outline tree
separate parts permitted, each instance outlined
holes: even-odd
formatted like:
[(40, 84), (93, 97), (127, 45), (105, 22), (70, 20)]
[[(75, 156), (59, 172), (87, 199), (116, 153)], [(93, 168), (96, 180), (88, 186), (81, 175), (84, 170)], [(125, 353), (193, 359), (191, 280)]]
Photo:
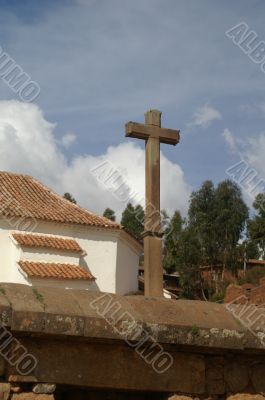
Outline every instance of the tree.
[[(175, 212), (165, 239), (164, 266), (168, 271), (176, 270), (181, 273), (181, 283), (184, 296), (190, 298), (205, 298), (204, 290), (200, 269), (201, 266), (209, 266), (213, 268), (219, 264), (223, 265), (223, 279), (226, 267), (230, 269), (236, 274), (238, 265), (238, 260), (243, 257), (245, 251), (249, 254), (253, 254), (254, 249), (252, 244), (247, 243), (244, 248), (240, 247), (239, 242), (245, 227), (248, 216), (248, 209), (243, 200), (241, 192), (237, 185), (228, 180), (221, 182), (216, 189), (211, 181), (207, 181), (202, 184), (201, 188), (191, 194), (190, 202), (187, 221), (183, 220), (179, 212)], [(219, 292), (220, 284), (214, 286), (210, 285), (208, 294), (213, 291)]]
[(214, 186), (211, 181), (205, 181), (199, 190), (194, 192), (191, 194), (190, 203), (188, 214), (189, 218), (189, 224), (197, 238), (200, 244), (202, 260), (203, 264), (212, 266), (216, 263), (217, 249), (216, 224), (216, 194)]
[(141, 205), (134, 206), (130, 203), (129, 202), (122, 214), (121, 223), (121, 224), (125, 229), (125, 230), (137, 239), (141, 241), (142, 241), (142, 234), (144, 230), (144, 211)]
[(197, 233), (191, 226), (187, 226), (185, 219), (183, 219), (179, 211), (176, 211), (171, 219), (169, 226), (165, 232), (164, 251), (165, 256), (163, 260), (164, 268), (170, 273), (177, 270), (180, 274), (180, 283), (182, 290), (182, 296), (186, 298), (195, 299), (202, 298), (202, 287), (200, 271), (200, 266), (202, 263), (201, 245)]
[(66, 192), (67, 193), (64, 193), (63, 197), (69, 201), (75, 204), (77, 203), (75, 199), (70, 193)]
[(180, 238), (179, 249), (179, 259), (180, 263), (179, 267), (180, 277), (180, 282), (182, 289), (182, 296), (189, 299), (200, 299), (204, 296), (201, 277), (200, 268), (202, 261), (201, 245), (196, 232), (193, 228), (188, 226), (183, 231)]
[(183, 226), (185, 222), (181, 215), (179, 211), (176, 211), (170, 221), (169, 225), (165, 231), (164, 240), (164, 255), (163, 264), (168, 273), (178, 270), (181, 264), (180, 251), (180, 244), (183, 232)]
[(224, 273), (227, 267), (231, 269), (237, 275), (237, 254), (236, 250), (240, 239), (242, 236), (248, 216), (248, 209), (242, 198), (242, 194), (240, 188), (235, 183), (230, 180), (227, 180), (220, 183), (217, 188), (215, 193), (216, 199), (216, 212), (215, 229), (216, 229), (218, 245), (220, 260), (223, 266), (223, 276), (224, 278)]
[(246, 238), (243, 242), (239, 244), (237, 248), (238, 252), (237, 257), (238, 262), (242, 268), (247, 260), (252, 259), (259, 259), (260, 255), (260, 252), (258, 244), (253, 240), (249, 239), (251, 238)]
[(248, 232), (251, 240), (255, 242), (258, 245), (259, 249), (259, 256), (261, 255), (265, 260), (265, 193), (262, 193), (257, 196), (253, 204), (253, 206), (256, 212), (256, 214), (253, 219), (249, 220), (248, 223)]
[(248, 239), (243, 242), (243, 245), (245, 245), (245, 249), (246, 259), (259, 259), (260, 255), (260, 250), (258, 245), (256, 241), (249, 239)]
[(115, 213), (112, 209), (108, 208), (106, 208), (103, 214), (103, 216), (114, 222), (116, 221), (116, 218)]

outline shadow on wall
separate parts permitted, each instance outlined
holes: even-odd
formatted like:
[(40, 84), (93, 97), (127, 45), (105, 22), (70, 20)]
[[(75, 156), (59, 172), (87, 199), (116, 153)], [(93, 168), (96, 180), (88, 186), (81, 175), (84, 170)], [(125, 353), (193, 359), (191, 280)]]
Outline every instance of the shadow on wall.
[[(99, 285), (98, 287), (97, 281), (97, 277), (95, 276), (96, 279), (92, 282), (89, 282), (88, 284), (88, 288), (91, 290), (100, 292)], [(93, 275), (84, 257), (81, 257), (80, 260), (80, 266), (86, 270), (88, 272)]]
[(57, 400), (117, 400), (148, 400), (152, 399), (153, 400), (167, 400), (170, 396), (160, 393), (140, 393), (124, 392), (102, 391), (95, 391), (76, 389), (63, 388), (59, 388), (55, 394), (54, 399)]

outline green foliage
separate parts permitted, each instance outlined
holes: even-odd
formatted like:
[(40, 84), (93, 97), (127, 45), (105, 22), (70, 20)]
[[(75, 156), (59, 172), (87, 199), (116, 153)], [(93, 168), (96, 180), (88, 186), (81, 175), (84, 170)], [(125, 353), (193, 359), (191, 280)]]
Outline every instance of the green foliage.
[(64, 193), (63, 197), (67, 200), (75, 204), (77, 203), (75, 199), (70, 193), (66, 192), (67, 193)]
[(222, 292), (214, 293), (213, 294), (210, 298), (210, 300), (211, 302), (222, 303), (224, 299), (225, 295), (225, 293), (223, 290)]
[(244, 267), (244, 264), (247, 260), (252, 259), (259, 259), (260, 255), (260, 250), (257, 243), (249, 238), (245, 240), (240, 244), (238, 244), (237, 249), (237, 262), (241, 269)]
[(32, 289), (32, 290), (37, 300), (42, 303), (44, 302), (44, 298), (42, 294), (35, 288)]
[(247, 259), (259, 259), (260, 257), (260, 250), (257, 242), (252, 240), (247, 240), (243, 243), (245, 244), (246, 258)]
[(116, 221), (116, 218), (115, 213), (112, 209), (108, 208), (106, 208), (103, 214), (103, 216), (114, 222)]
[(248, 209), (242, 198), (242, 194), (238, 186), (234, 182), (227, 180), (219, 184), (216, 190), (216, 211), (217, 209), (215, 225), (218, 241), (219, 255), (224, 269), (228, 268), (236, 272), (237, 268), (237, 248), (238, 242), (242, 235), (248, 216)]
[(253, 204), (254, 210), (255, 208), (256, 213), (255, 217), (251, 220), (248, 221), (248, 230), (250, 238), (259, 248), (259, 255), (261, 255), (265, 260), (265, 193), (262, 193), (257, 196)]
[(245, 277), (240, 279), (239, 282), (239, 284), (249, 283), (255, 285), (259, 285), (260, 279), (264, 277), (265, 277), (265, 271), (264, 267), (255, 267), (247, 271)]
[(207, 181), (202, 184), (200, 189), (191, 194), (189, 212), (188, 211), (189, 223), (197, 237), (200, 243), (200, 248), (201, 256), (205, 265), (212, 265), (216, 262), (217, 248), (216, 216), (217, 216), (215, 187), (211, 181)]
[(201, 297), (201, 292), (202, 288), (200, 270), (199, 268), (202, 262), (201, 246), (196, 233), (193, 228), (188, 226), (183, 231), (180, 242), (179, 251), (179, 256), (180, 262), (179, 271), (181, 275), (180, 279), (180, 283), (182, 288), (182, 297), (190, 299), (197, 299)]
[(199, 327), (195, 324), (194, 324), (191, 329), (191, 333), (193, 336), (197, 336), (199, 333)]
[(178, 270), (181, 264), (181, 258), (180, 249), (183, 232), (183, 226), (185, 221), (183, 220), (179, 211), (176, 211), (171, 220), (169, 225), (165, 231), (165, 238), (164, 242), (165, 254), (163, 262), (164, 267), (168, 273)]
[(128, 203), (127, 207), (125, 209), (122, 214), (121, 224), (125, 229), (126, 231), (139, 240), (142, 241), (142, 234), (144, 230), (144, 211), (141, 205), (138, 205), (134, 207), (131, 203)]
[(216, 189), (211, 181), (204, 182), (199, 190), (192, 193), (191, 195), (187, 221), (183, 220), (179, 212), (175, 212), (173, 217), (165, 239), (164, 266), (168, 271), (176, 270), (181, 273), (180, 281), (182, 289), (182, 296), (189, 299), (204, 298), (206, 292), (209, 298), (212, 294), (213, 290), (218, 290), (221, 301), (224, 291), (217, 288), (206, 287), (202, 281), (200, 269), (201, 266), (207, 266), (212, 267), (219, 264), (223, 265), (223, 271), (227, 268), (236, 273), (240, 251), (243, 258), (246, 251), (253, 254), (255, 249), (252, 243), (247, 243), (243, 249), (239, 247), (238, 243), (243, 233), (248, 215), (248, 209), (243, 200), (241, 192), (237, 185), (227, 179), (226, 181), (221, 182)]

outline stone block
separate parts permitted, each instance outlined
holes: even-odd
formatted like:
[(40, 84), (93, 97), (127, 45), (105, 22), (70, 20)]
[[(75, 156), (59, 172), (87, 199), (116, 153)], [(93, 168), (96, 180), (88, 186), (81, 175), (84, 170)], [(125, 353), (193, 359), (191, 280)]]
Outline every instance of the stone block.
[(260, 395), (246, 394), (236, 394), (238, 395), (233, 395), (228, 397), (227, 400), (264, 400), (264, 396)]
[(230, 392), (235, 393), (241, 392), (246, 388), (247, 388), (249, 381), (249, 375), (247, 366), (243, 363), (237, 362), (236, 361), (230, 363), (225, 366), (224, 374), (225, 382), (226, 383), (228, 387)]
[(219, 394), (220, 395), (225, 393), (224, 371), (224, 361), (222, 357), (214, 357), (209, 359), (207, 363), (206, 374), (206, 378), (207, 392), (212, 395), (215, 395)]
[(33, 388), (33, 392), (37, 394), (50, 394), (54, 393), (56, 389), (56, 385), (55, 384), (43, 383), (39, 383), (41, 384), (36, 384)]
[(0, 383), (0, 400), (8, 400), (9, 398), (11, 386), (9, 383)]
[(179, 395), (175, 395), (167, 399), (170, 400), (192, 400), (192, 398), (190, 397)]
[(3, 357), (0, 356), (0, 376), (3, 376), (5, 374), (6, 364), (6, 363)]
[(53, 395), (44, 394), (26, 393), (22, 393), (18, 394), (14, 394), (12, 397), (12, 400), (55, 400)]
[(265, 378), (264, 380), (265, 374), (265, 364), (258, 364), (252, 367), (251, 380), (255, 390), (255, 392), (261, 393), (265, 393)]

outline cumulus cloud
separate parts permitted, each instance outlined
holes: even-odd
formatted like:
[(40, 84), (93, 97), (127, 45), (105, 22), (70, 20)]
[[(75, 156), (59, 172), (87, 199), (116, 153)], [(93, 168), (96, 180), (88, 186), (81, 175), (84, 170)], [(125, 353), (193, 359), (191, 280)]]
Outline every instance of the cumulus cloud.
[(61, 143), (65, 148), (69, 148), (71, 145), (72, 144), (76, 141), (76, 135), (73, 133), (68, 133), (64, 135), (61, 140)]
[(235, 153), (237, 150), (237, 145), (236, 140), (231, 132), (228, 128), (225, 128), (222, 135), (224, 138), (228, 146), (232, 153)]
[(229, 177), (235, 181), (239, 186), (241, 188), (244, 199), (249, 207), (251, 208), (257, 194), (265, 192), (265, 166), (264, 162), (265, 142), (265, 132), (256, 137), (252, 137), (243, 141), (234, 137), (228, 129), (223, 134), (228, 144), (233, 150), (234, 153), (240, 156), (240, 159), (233, 165), (229, 166), (226, 171)]
[(220, 112), (216, 109), (206, 104), (205, 105), (199, 108), (194, 114), (191, 122), (190, 125), (197, 126), (206, 127), (210, 125), (214, 120), (221, 120), (222, 116)]
[[(112, 207), (119, 216), (129, 200), (142, 202), (144, 195), (144, 162), (145, 158), (144, 151), (138, 144), (131, 142), (122, 143), (116, 146), (109, 147), (104, 154), (96, 156), (88, 154), (76, 156), (69, 161), (65, 157), (55, 138), (55, 125), (45, 120), (42, 111), (35, 104), (26, 104), (15, 101), (1, 101), (0, 106), (0, 170), (29, 174), (51, 187), (59, 193), (70, 192), (77, 199), (79, 204), (93, 211), (100, 213), (107, 207)], [(180, 166), (171, 162), (161, 153), (161, 206), (171, 213), (176, 209), (180, 209), (184, 213), (186, 212), (190, 188), (185, 181), (183, 172)], [(118, 197), (102, 179), (98, 179), (93, 172), (104, 163), (111, 166), (113, 170), (118, 171), (118, 182), (127, 186), (130, 194), (125, 201)], [(69, 136), (65, 143), (69, 144)]]
[(251, 167), (256, 169), (261, 178), (265, 180), (265, 165), (264, 161), (265, 147), (265, 133), (261, 133), (258, 137), (254, 138), (254, 137), (249, 139), (247, 143), (247, 145), (244, 151), (244, 156), (248, 162)]

